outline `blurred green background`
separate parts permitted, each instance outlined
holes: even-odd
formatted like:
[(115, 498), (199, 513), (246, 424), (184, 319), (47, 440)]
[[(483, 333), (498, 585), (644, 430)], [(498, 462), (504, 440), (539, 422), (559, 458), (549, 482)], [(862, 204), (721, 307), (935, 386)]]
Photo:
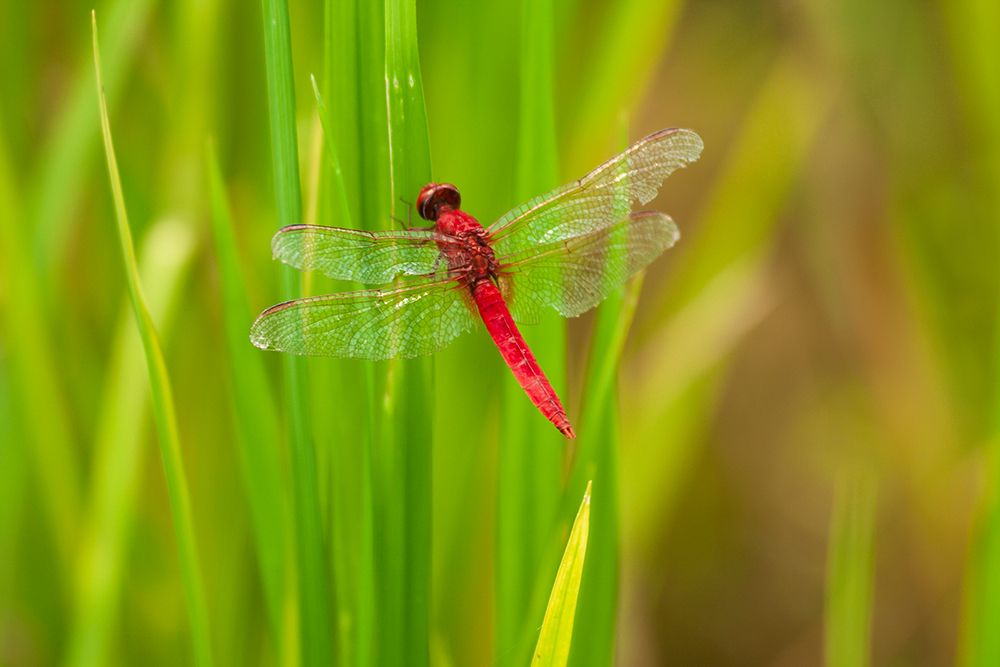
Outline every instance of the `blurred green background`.
[[(410, 2), (289, 2), (291, 77), (268, 88), (267, 67), (280, 72), (282, 2), (244, 3), (221, 0), (107, 0), (96, 6), (110, 119), (145, 291), (172, 384), (207, 618), (191, 619), (164, 475), (143, 354), (129, 302), (101, 142), (88, 3), (0, 1), (0, 656), (2, 665), (189, 664), (200, 632), (216, 664), (527, 664), (562, 548), (586, 480), (594, 479), (592, 526), (571, 661), (574, 665), (1000, 665), (1000, 482), (997, 328), (1000, 197), (1000, 5), (982, 0), (926, 1), (555, 0), (479, 4), (433, 0)], [(297, 365), (252, 349), (245, 336), (254, 313), (291, 294), (346, 289), (309, 277), (299, 286), (270, 261), (269, 238), (289, 217), (343, 226), (387, 229), (428, 177), (458, 183), (467, 209), (485, 223), (534, 194), (581, 175), (637, 137), (670, 125), (695, 129), (706, 141), (702, 161), (671, 177), (651, 207), (671, 213), (683, 240), (598, 314), (523, 330), (564, 399), (581, 439), (567, 445), (527, 402), (481, 330), (421, 365), (312, 359)], [(386, 94), (386, 81), (414, 64), (418, 38), (420, 67), (407, 102)], [(301, 179), (279, 162), (276, 136), (296, 129)], [(405, 128), (406, 157), (389, 153), (389, 127)], [(302, 214), (281, 184), (300, 182)]]

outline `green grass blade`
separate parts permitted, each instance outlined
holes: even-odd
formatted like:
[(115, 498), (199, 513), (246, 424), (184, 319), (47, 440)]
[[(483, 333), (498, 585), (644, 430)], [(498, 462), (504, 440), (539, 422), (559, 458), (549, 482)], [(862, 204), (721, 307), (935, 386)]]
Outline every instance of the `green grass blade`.
[[(346, 194), (354, 225), (365, 230), (390, 228), (391, 197), (386, 76), (387, 37), (386, 8), (384, 2), (342, 2), (328, 11), (327, 38), (327, 75), (330, 79), (331, 120), (330, 125), (342, 168)], [(407, 487), (401, 481), (408, 454), (405, 441), (396, 441), (396, 393), (403, 378), (397, 375), (397, 362), (361, 364), (362, 381), (354, 384), (365, 388), (363, 448), (361, 464), (362, 480), (371, 474), (371, 515), (363, 514), (359, 534), (362, 554), (371, 540), (375, 572), (363, 570), (359, 592), (371, 596), (360, 600), (359, 613), (374, 613), (376, 633), (373, 646), (358, 647), (379, 664), (399, 664), (411, 658), (406, 652), (408, 598), (405, 532)], [(423, 651), (411, 659), (424, 660)], [(358, 652), (356, 659), (360, 661), (364, 653)]]
[[(325, 73), (325, 92), (330, 98), (332, 107), (321, 106), (321, 115), (325, 116), (324, 129), (328, 136), (328, 144), (336, 147), (337, 163), (343, 186), (346, 204), (354, 224), (363, 225), (361, 211), (360, 164), (361, 143), (360, 122), (361, 105), (358, 91), (360, 86), (358, 32), (356, 25), (359, 10), (357, 0), (325, 0), (324, 49)], [(346, 220), (336, 223), (344, 226), (348, 224)]]
[[(950, 44), (958, 81), (958, 93), (963, 99), (971, 136), (977, 148), (972, 179), (962, 175), (963, 184), (969, 180), (988, 192), (983, 202), (983, 217), (995, 220), (1000, 213), (1000, 194), (995, 186), (1000, 174), (1000, 128), (996, 122), (1000, 109), (1000, 81), (997, 76), (1000, 51), (990, 24), (1000, 19), (1000, 8), (995, 3), (966, 0), (962, 2), (941, 3), (950, 32)], [(1000, 389), (1000, 329), (995, 326), (992, 343), (994, 359), (990, 381), (993, 394), (987, 426), (990, 431), (984, 457), (986, 477), (973, 539), (966, 566), (963, 616), (960, 629), (959, 663), (967, 667), (983, 667), (1000, 663), (1000, 635), (996, 630), (1000, 621)], [(927, 286), (925, 299), (939, 294), (938, 310), (946, 323), (954, 319), (953, 285)], [(952, 325), (942, 330), (940, 347), (945, 354), (957, 355)], [(924, 253), (928, 258), (925, 263), (937, 269), (940, 261), (937, 245), (926, 243)], [(968, 397), (977, 392), (964, 389), (952, 393), (964, 407), (969, 403)], [(969, 264), (970, 255), (960, 245), (952, 254), (964, 265)], [(983, 362), (980, 348), (963, 344), (977, 362), (977, 367)], [(945, 234), (950, 232), (954, 217), (950, 212), (943, 218)], [(986, 261), (995, 267), (995, 250)], [(971, 242), (979, 247), (983, 239), (974, 238)], [(967, 293), (964, 285), (959, 285), (958, 292)], [(989, 292), (996, 294), (994, 283)]]
[(246, 341), (246, 327), (252, 316), (244, 286), (246, 282), (238, 255), (236, 241), (222, 177), (214, 151), (210, 149), (207, 158), (212, 204), (212, 225), (217, 253), (223, 302), (226, 348), (229, 355), (230, 388), (232, 397), (236, 430), (257, 555), (271, 629), (278, 655), (282, 655), (284, 585), (288, 536), (285, 523), (290, 516), (277, 447), (280, 431), (274, 402), (260, 355)]
[[(394, 362), (394, 392), (386, 396), (394, 417), (396, 448), (400, 458), (394, 474), (403, 493), (395, 499), (399, 504), (394, 514), (401, 523), (387, 528), (399, 531), (403, 548), (391, 556), (402, 561), (402, 590), (386, 590), (387, 596), (401, 601), (404, 633), (398, 645), (407, 665), (425, 665), (429, 661), (431, 538), (431, 478), (433, 395), (433, 359), (425, 358)], [(431, 180), (430, 150), (417, 41), (415, 0), (387, 0), (385, 4), (385, 87), (389, 136), (390, 202), (394, 216), (403, 220), (407, 212), (401, 198), (411, 200), (423, 185)]]
[[(545, 557), (557, 555), (547, 550), (556, 521), (561, 492), (561, 468), (566, 439), (536, 409), (507, 369), (502, 370), (502, 403), (497, 478), (496, 599), (496, 659), (499, 664), (524, 664), (530, 650), (530, 634), (525, 629), (537, 627), (542, 609), (531, 604), (539, 581), (549, 581), (556, 564)], [(555, 20), (552, 0), (522, 2), (519, 128), (517, 141), (515, 201), (524, 201), (557, 185), (558, 173), (553, 100), (553, 59)], [(540, 324), (521, 331), (557, 393), (566, 405), (566, 321), (552, 313), (547, 313)], [(567, 405), (571, 420), (575, 412)]]
[(4, 143), (4, 137), (0, 136), (0, 277), (5, 285), (17, 285), (16, 289), (7, 289), (0, 311), (9, 352), (9, 379), (12, 389), (12, 401), (22, 422), (24, 461), (31, 464), (37, 477), (41, 503), (52, 532), (52, 538), (61, 561), (71, 563), (73, 545), (77, 532), (75, 516), (80, 497), (76, 450), (68, 413), (54, 360), (52, 332), (43, 312), (41, 291), (37, 282), (27, 239), (23, 235), (23, 219)]
[(592, 535), (587, 568), (581, 587), (581, 609), (577, 616), (571, 662), (580, 665), (609, 665), (614, 663), (615, 632), (618, 595), (619, 556), (618, 450), (620, 443), (617, 376), (625, 341), (634, 316), (643, 280), (641, 274), (606, 300), (598, 310), (584, 384), (584, 396), (580, 427), (579, 448), (567, 494), (570, 498), (595, 480), (603, 491), (603, 500), (593, 512), (591, 529)]
[[(371, 364), (353, 364), (332, 360), (327, 372), (313, 374), (314, 389), (323, 400), (343, 406), (345, 413), (365, 415), (363, 419), (331, 420), (330, 426), (336, 428), (336, 434), (329, 434), (331, 570), (333, 574), (338, 637), (337, 646), (340, 665), (369, 665), (372, 658), (376, 591), (375, 580), (371, 452), (374, 435), (373, 376)], [(323, 224), (353, 228), (345, 182), (340, 163), (340, 155), (331, 124), (331, 113), (312, 77), (313, 89), (322, 128), (326, 158), (321, 180)], [(328, 1), (325, 12), (333, 11)], [(364, 391), (351, 390), (357, 386), (363, 387)], [(335, 69), (328, 63), (328, 71)]]
[[(77, 561), (75, 601), (71, 635), (65, 665), (107, 665), (109, 638), (116, 624), (121, 587), (126, 577), (128, 547), (137, 489), (141, 475), (146, 442), (142, 434), (149, 418), (145, 354), (131, 314), (131, 304), (124, 304), (114, 334), (111, 358), (99, 415), (89, 497), (83, 523), (84, 533)], [(143, 240), (139, 264), (142, 284), (151, 288), (145, 293), (150, 312), (165, 337), (170, 336), (175, 312), (196, 247), (190, 228), (178, 219), (166, 219), (153, 226)]]
[(1000, 617), (1000, 516), (1000, 447), (995, 440), (989, 447), (988, 463), (990, 470), (989, 483), (984, 496), (979, 524), (966, 567), (965, 596), (961, 630), (960, 663), (967, 667), (986, 667), (1000, 662), (1000, 643), (994, 631), (997, 621)]
[(577, 602), (587, 551), (589, 533), (592, 483), (588, 481), (578, 513), (571, 530), (549, 599), (538, 640), (531, 663), (532, 667), (563, 667), (568, 663), (570, 650), (573, 639), (574, 618), (576, 614)]
[[(507, 426), (499, 408), (507, 384), (517, 385), (488, 336), (481, 330), (462, 337), (435, 356), (434, 550), (434, 614), (432, 646), (435, 659), (454, 664), (490, 664), (503, 650), (496, 646), (496, 575), (492, 563), (498, 554), (496, 510), (501, 499), (496, 487), (496, 459), (501, 450), (497, 439)], [(521, 3), (453, 3), (434, 0), (418, 3), (421, 53), (435, 178), (455, 183), (461, 190), (464, 206), (485, 225), (518, 202), (514, 191), (514, 161), (518, 139), (517, 98), (521, 65), (514, 39), (521, 26)], [(517, 647), (522, 665), (527, 664), (562, 545), (553, 548), (537, 613)], [(475, 398), (466, 409), (456, 409), (456, 395), (463, 395), (471, 377), (476, 378)], [(526, 327), (529, 344), (533, 342), (536, 327)], [(535, 411), (544, 428), (553, 428)], [(447, 38), (438, 38), (446, 25)], [(548, 360), (539, 360), (548, 372)]]
[[(331, 637), (334, 626), (330, 608), (331, 590), (323, 532), (323, 521), (317, 475), (316, 456), (310, 439), (311, 425), (305, 379), (305, 361), (285, 354), (282, 360), (285, 372), (286, 395), (291, 431), (291, 456), (293, 505), (297, 546), (297, 574), (301, 636), (300, 640), (303, 662), (308, 665), (331, 664), (333, 657)], [(288, 10), (286, 0), (264, 0), (262, 4), (264, 23), (264, 46), (276, 205), (280, 226), (302, 222), (296, 122), (296, 111)], [(284, 294), (288, 297), (298, 296), (301, 284), (298, 273), (287, 267), (282, 269)]]
[(385, 229), (393, 224), (389, 217), (390, 199), (386, 90), (386, 29), (385, 8), (382, 2), (335, 1), (328, 0), (326, 6), (325, 50), (327, 87), (325, 92), (329, 101), (329, 116), (326, 124), (336, 150), (352, 224), (361, 229)]
[[(73, 238), (68, 229), (74, 218), (72, 212), (84, 190), (88, 170), (83, 168), (97, 138), (95, 130), (98, 124), (97, 110), (93, 104), (93, 72), (89, 58), (83, 57), (71, 92), (55, 123), (55, 129), (40, 151), (39, 171), (32, 182), (31, 215), (36, 222), (34, 243), (35, 257), (44, 268), (51, 269), (63, 258), (64, 245)], [(115, 100), (132, 63), (132, 53), (144, 33), (146, 24), (155, 4), (154, 0), (111, 0), (102, 15), (108, 17), (105, 31), (108, 47), (105, 52), (103, 78), (107, 95)]]
[[(586, 459), (586, 444), (601, 440), (614, 432), (613, 426), (617, 420), (617, 374), (624, 347), (635, 313), (645, 274), (640, 274), (603, 302), (597, 314), (587, 367), (584, 402), (581, 417), (581, 432), (587, 425), (595, 433), (585, 441), (581, 435), (580, 459)], [(584, 483), (580, 477), (580, 486)]]
[(212, 665), (207, 611), (198, 561), (189, 499), (180, 446), (175, 407), (165, 362), (156, 331), (143, 294), (112, 139), (101, 73), (96, 14), (92, 12), (93, 52), (103, 138), (111, 187), (114, 198), (118, 232), (126, 272), (128, 289), (137, 325), (146, 355), (156, 424), (180, 556), (181, 571), (189, 617), (195, 663), (202, 666)]
[(367, 229), (389, 228), (394, 224), (389, 216), (391, 206), (390, 197), (386, 93), (385, 82), (386, 32), (384, 3), (360, 1), (357, 5), (357, 26), (359, 46), (356, 75), (358, 81), (356, 117), (358, 124), (355, 130), (337, 125), (339, 132), (355, 131), (360, 142), (356, 171), (344, 173), (349, 182), (353, 178), (361, 207), (354, 218), (361, 227)]
[(352, 228), (352, 220), (340, 157), (340, 150), (332, 133), (330, 114), (329, 110), (319, 90), (315, 77), (310, 78), (320, 120), (328, 169), (324, 172), (327, 176), (326, 186), (328, 190), (327, 197), (330, 219), (337, 221), (337, 226)]
[(868, 474), (856, 473), (838, 481), (831, 523), (828, 551), (825, 618), (825, 664), (829, 667), (866, 667), (870, 662), (870, 648), (872, 605), (872, 587), (874, 564), (876, 495), (875, 480)]
[[(581, 584), (582, 610), (577, 619), (571, 661), (576, 664), (613, 664), (619, 578), (619, 546), (618, 451), (621, 444), (618, 419), (618, 370), (626, 338), (633, 319), (644, 275), (640, 274), (623, 286), (612, 283), (610, 295), (597, 310), (584, 379), (579, 443), (565, 500), (577, 496), (586, 485), (596, 481), (607, 495), (593, 516), (589, 566)], [(612, 254), (606, 260), (605, 269), (608, 275), (613, 275), (612, 269), (626, 259)], [(622, 149), (627, 146), (627, 124), (622, 121)]]
[(23, 441), (12, 394), (12, 388), (8, 371), (9, 348), (7, 339), (0, 336), (0, 455), (5, 463), (0, 468), (0, 544), (9, 545), (6, 549), (0, 550), (0, 600), (15, 600), (15, 590), (18, 573), (24, 571), (20, 566), (19, 550), (13, 547), (18, 544), (22, 525), (23, 508), (27, 499), (26, 451), (14, 444)]
[(407, 206), (400, 199), (413, 197), (431, 177), (431, 164), (428, 131), (416, 31), (416, 8), (414, 0), (387, 0), (385, 10), (386, 51), (385, 76), (389, 139), (390, 187), (390, 204), (394, 214), (405, 214)]
[[(376, 579), (377, 562), (375, 540), (381, 529), (376, 527), (374, 459), (382, 411), (375, 364), (367, 362), (338, 362), (332, 370), (336, 386), (353, 388), (342, 395), (342, 403), (354, 418), (341, 421), (345, 436), (331, 444), (331, 536), (336, 549), (332, 554), (336, 580), (341, 662), (346, 665), (366, 666), (375, 660), (376, 651), (392, 644), (375, 641), (376, 617), (381, 602)], [(381, 9), (382, 3), (365, 3), (368, 11), (363, 11), (356, 0), (325, 0), (324, 73), (330, 105), (319, 104), (331, 160), (324, 182), (327, 206), (323, 210), (325, 224), (355, 228), (374, 228), (387, 202), (377, 198), (386, 174), (375, 171), (376, 182), (366, 183), (374, 174), (365, 174), (364, 152), (371, 152), (372, 141), (384, 140), (385, 95), (384, 70), (384, 23), (374, 24), (373, 11)], [(398, 637), (385, 617), (379, 617), (377, 627), (381, 637)], [(382, 119), (382, 136), (366, 134), (372, 119)], [(370, 34), (377, 29), (376, 40), (362, 49), (361, 33)], [(369, 107), (376, 96), (368, 92), (377, 84), (380, 95), (377, 108)], [(363, 20), (367, 28), (359, 29)]]

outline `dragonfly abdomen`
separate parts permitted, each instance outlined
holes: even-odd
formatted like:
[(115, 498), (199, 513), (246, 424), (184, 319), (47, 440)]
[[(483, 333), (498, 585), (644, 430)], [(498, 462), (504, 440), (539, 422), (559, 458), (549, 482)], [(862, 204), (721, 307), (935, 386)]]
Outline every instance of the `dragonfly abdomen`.
[(480, 315), (490, 335), (513, 374), (532, 402), (555, 427), (568, 438), (574, 438), (575, 434), (559, 399), (516, 326), (499, 290), (490, 279), (480, 279), (474, 286), (472, 292)]

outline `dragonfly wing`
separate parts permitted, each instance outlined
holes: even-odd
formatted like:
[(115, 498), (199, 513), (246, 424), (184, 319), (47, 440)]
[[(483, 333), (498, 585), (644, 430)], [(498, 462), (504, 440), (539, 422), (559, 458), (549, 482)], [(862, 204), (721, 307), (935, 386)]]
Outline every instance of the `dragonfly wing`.
[(539, 313), (546, 306), (552, 307), (565, 317), (575, 317), (593, 308), (630, 277), (645, 267), (680, 238), (679, 230), (671, 218), (663, 213), (644, 211), (631, 214), (612, 225), (591, 233), (540, 245), (513, 256), (501, 268), (501, 278), (510, 288), (507, 294), (510, 309), (515, 319), (524, 322), (537, 321)]
[(399, 275), (422, 275), (434, 272), (442, 264), (438, 261), (440, 253), (436, 241), (445, 239), (432, 230), (412, 230), (373, 232), (313, 225), (297, 224), (281, 228), (272, 239), (272, 256), (298, 269), (317, 270), (331, 278), (357, 281), (370, 284), (388, 284)]
[(491, 244), (501, 259), (537, 245), (588, 234), (612, 225), (626, 217), (635, 203), (644, 204), (655, 197), (661, 184), (673, 171), (697, 160), (704, 146), (701, 138), (693, 131), (675, 128), (662, 130), (643, 138), (615, 157), (598, 167), (582, 178), (526, 203), (506, 214), (489, 227)]
[(259, 348), (298, 354), (356, 358), (373, 360), (400, 357), (408, 358), (430, 354), (442, 348), (459, 335), (474, 328), (476, 321), (466, 301), (467, 290), (455, 280), (429, 280), (389, 290), (367, 290), (304, 298), (279, 304), (264, 311), (252, 325), (250, 339)]

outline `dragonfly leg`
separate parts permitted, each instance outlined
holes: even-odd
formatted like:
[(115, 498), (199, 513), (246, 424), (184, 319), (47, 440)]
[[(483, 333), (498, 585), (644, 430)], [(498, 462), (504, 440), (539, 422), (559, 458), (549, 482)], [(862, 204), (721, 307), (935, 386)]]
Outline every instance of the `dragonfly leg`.
[(395, 216), (391, 216), (393, 221), (400, 225), (401, 229), (406, 230), (432, 230), (436, 227), (432, 225), (425, 227), (413, 227), (412, 224), (413, 203), (400, 196), (398, 199), (404, 206), (407, 211), (407, 218), (405, 222)]
[(400, 195), (399, 199), (405, 206), (408, 213), (407, 218), (406, 229), (412, 229), (412, 213), (414, 209), (414, 203), (409, 201)]

